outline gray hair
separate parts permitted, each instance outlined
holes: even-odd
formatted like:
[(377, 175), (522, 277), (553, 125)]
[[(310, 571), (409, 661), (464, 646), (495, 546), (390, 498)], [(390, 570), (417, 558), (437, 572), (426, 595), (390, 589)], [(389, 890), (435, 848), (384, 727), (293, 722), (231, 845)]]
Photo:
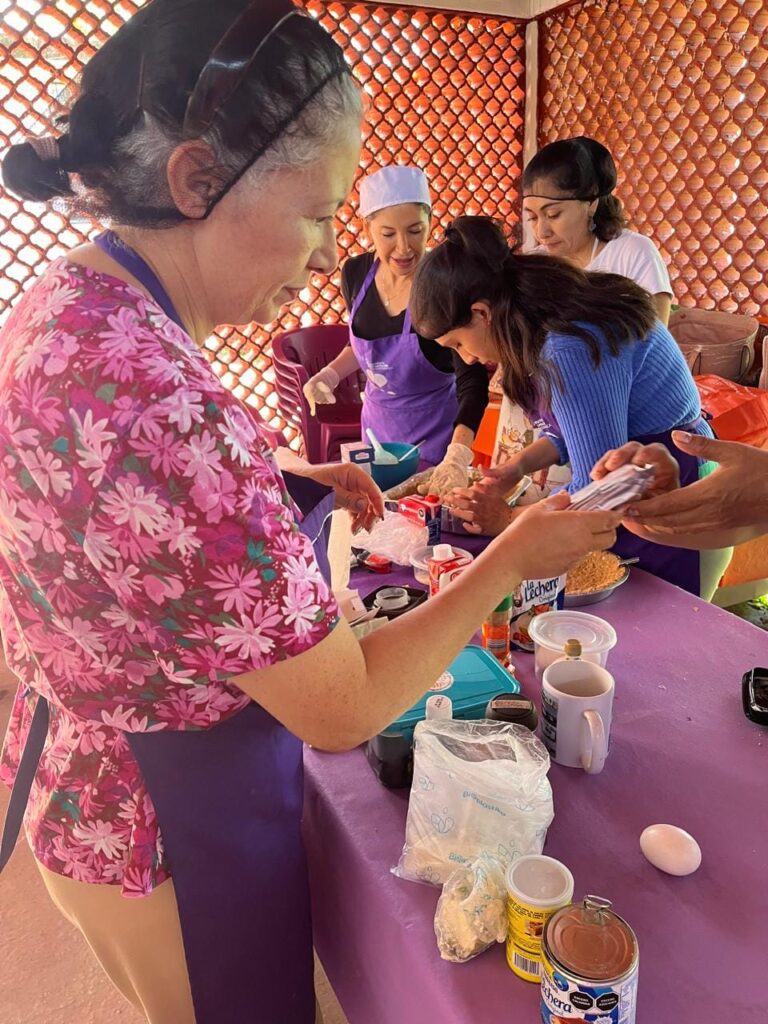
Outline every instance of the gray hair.
[[(66, 128), (57, 140), (58, 159), (51, 159), (26, 142), (11, 147), (2, 164), (5, 187), (26, 199), (42, 202), (57, 197), (76, 210), (83, 210), (127, 226), (158, 228), (185, 220), (171, 199), (167, 178), (168, 159), (184, 138), (188, 105), (217, 45), (258, 0), (154, 0), (143, 7), (104, 44), (84, 68), (78, 96), (58, 122)], [(200, 136), (215, 152), (222, 189), (210, 202), (206, 214), (243, 174), (258, 176), (276, 168), (306, 166), (348, 126), (350, 115), (361, 116), (361, 99), (340, 46), (314, 17), (284, 16), (256, 47), (257, 57), (231, 91), (224, 90), (219, 108), (212, 111)], [(275, 14), (291, 6), (286, 0)]]
[[(277, 170), (305, 168), (316, 161), (322, 150), (331, 145), (346, 131), (351, 119), (362, 119), (363, 107), (360, 92), (353, 79), (349, 76), (330, 81), (247, 172), (245, 178), (254, 187), (267, 175)], [(128, 135), (118, 140), (115, 146), (114, 168), (104, 174), (109, 176), (108, 191), (122, 193), (126, 205), (139, 207), (146, 204), (149, 195), (151, 207), (161, 208), (174, 206), (167, 178), (167, 165), (172, 153), (183, 140), (179, 131), (172, 131), (147, 112)], [(226, 145), (219, 132), (214, 129), (203, 137), (217, 155), (219, 176), (225, 181), (235, 178), (243, 163), (243, 156)], [(81, 199), (87, 199), (87, 193), (81, 193)]]

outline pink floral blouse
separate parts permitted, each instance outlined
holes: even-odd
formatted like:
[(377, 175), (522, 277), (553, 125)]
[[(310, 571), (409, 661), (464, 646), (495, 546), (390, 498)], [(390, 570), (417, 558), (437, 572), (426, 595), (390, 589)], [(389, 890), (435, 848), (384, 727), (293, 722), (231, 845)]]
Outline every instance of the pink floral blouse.
[(35, 857), (50, 870), (85, 882), (120, 884), (126, 896), (143, 896), (170, 875), (153, 807), (124, 733), (128, 731), (205, 729), (241, 710), (250, 699), (226, 679), (298, 654), (324, 639), (337, 620), (337, 608), (315, 562), (310, 543), (297, 528), (292, 501), (250, 414), (221, 384), (193, 342), (152, 302), (120, 280), (60, 259), (16, 305), (0, 336), (0, 621), (6, 661), (20, 681), (0, 763), (0, 779), (12, 784), (39, 693), (50, 701), (50, 729), (27, 809), (26, 829)]

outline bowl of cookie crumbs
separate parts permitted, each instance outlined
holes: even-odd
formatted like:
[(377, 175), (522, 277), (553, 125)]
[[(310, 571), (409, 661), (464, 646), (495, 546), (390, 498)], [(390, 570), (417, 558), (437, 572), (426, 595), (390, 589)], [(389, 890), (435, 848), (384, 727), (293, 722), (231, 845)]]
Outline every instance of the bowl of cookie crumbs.
[(628, 579), (630, 570), (619, 557), (609, 552), (599, 551), (590, 553), (575, 565), (567, 574), (564, 602), (565, 607), (578, 607), (597, 603), (606, 599)]

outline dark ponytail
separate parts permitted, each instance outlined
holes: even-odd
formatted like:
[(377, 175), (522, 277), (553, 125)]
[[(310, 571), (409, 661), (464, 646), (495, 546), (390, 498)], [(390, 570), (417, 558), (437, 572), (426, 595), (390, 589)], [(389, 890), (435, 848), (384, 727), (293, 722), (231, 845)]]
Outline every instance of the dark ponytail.
[[(455, 219), (446, 230), (443, 243), (432, 253), (427, 255), (418, 268), (409, 304), (414, 321), (417, 317), (423, 325), (429, 324), (429, 337), (440, 337), (452, 327), (471, 321), (471, 305), (481, 293), (489, 301), (505, 291), (505, 269), (512, 255), (502, 224), (486, 217), (463, 216)], [(435, 271), (429, 273), (420, 271), (425, 262), (430, 260), (434, 263)]]
[(68, 115), (59, 119), (57, 123), (67, 131), (56, 139), (54, 159), (40, 158), (34, 140), (12, 146), (2, 163), (2, 179), (6, 188), (26, 200), (43, 202), (58, 197), (66, 197), (75, 195), (70, 175), (76, 173), (81, 179), (96, 183), (102, 170), (110, 166), (112, 145), (119, 134), (119, 122), (108, 99), (102, 95), (85, 93), (75, 101)]
[(76, 172), (87, 179), (89, 170), (110, 167), (112, 160), (113, 146), (117, 139), (128, 133), (138, 120), (139, 112), (137, 108), (124, 112), (116, 110), (109, 98), (103, 94), (95, 91), (82, 94), (73, 105), (67, 119), (67, 133), (60, 141), (64, 166), (70, 172)]
[[(499, 349), (504, 389), (509, 398), (531, 412), (548, 402), (553, 378), (541, 355), (548, 333), (561, 333), (580, 338), (588, 346), (595, 366), (601, 365), (600, 343), (589, 325), (602, 332), (614, 356), (623, 344), (646, 339), (656, 320), (656, 308), (647, 292), (628, 279), (618, 275), (586, 272), (564, 260), (539, 254), (518, 254), (509, 247), (501, 224), (484, 217), (460, 217), (447, 229), (445, 240), (424, 257), (415, 274), (409, 302), (414, 327), (423, 337), (438, 338), (472, 321), (472, 305), (482, 300), (490, 306), (492, 329)], [(565, 382), (555, 381), (562, 391)]]
[(628, 223), (620, 200), (613, 195), (617, 182), (617, 170), (612, 156), (607, 148), (595, 140), (587, 137), (577, 137), (572, 139), (560, 140), (543, 147), (529, 162), (523, 173), (523, 193), (530, 193), (536, 184), (550, 181), (557, 191), (571, 198), (588, 201), (597, 199), (593, 232), (601, 241), (608, 241), (617, 237)]
[(7, 189), (27, 201), (43, 202), (59, 197), (71, 196), (73, 193), (68, 174), (63, 168), (60, 156), (52, 160), (43, 160), (29, 142), (11, 146), (2, 163), (2, 182)]

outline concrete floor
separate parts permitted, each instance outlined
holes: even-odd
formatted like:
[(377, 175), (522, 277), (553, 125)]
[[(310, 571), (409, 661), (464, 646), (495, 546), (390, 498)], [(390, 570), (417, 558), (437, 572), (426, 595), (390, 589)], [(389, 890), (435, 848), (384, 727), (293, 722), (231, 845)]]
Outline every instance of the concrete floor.
[[(5, 1024), (142, 1024), (143, 1018), (113, 987), (93, 958), (80, 934), (54, 908), (40, 879), (26, 841), (22, 839), (0, 880), (0, 1023)], [(318, 966), (316, 985), (325, 1024), (346, 1024), (346, 1020), (324, 975)], [(0, 737), (4, 734), (16, 681), (7, 672), (0, 670)], [(0, 783), (0, 821), (5, 814), (8, 792)]]

